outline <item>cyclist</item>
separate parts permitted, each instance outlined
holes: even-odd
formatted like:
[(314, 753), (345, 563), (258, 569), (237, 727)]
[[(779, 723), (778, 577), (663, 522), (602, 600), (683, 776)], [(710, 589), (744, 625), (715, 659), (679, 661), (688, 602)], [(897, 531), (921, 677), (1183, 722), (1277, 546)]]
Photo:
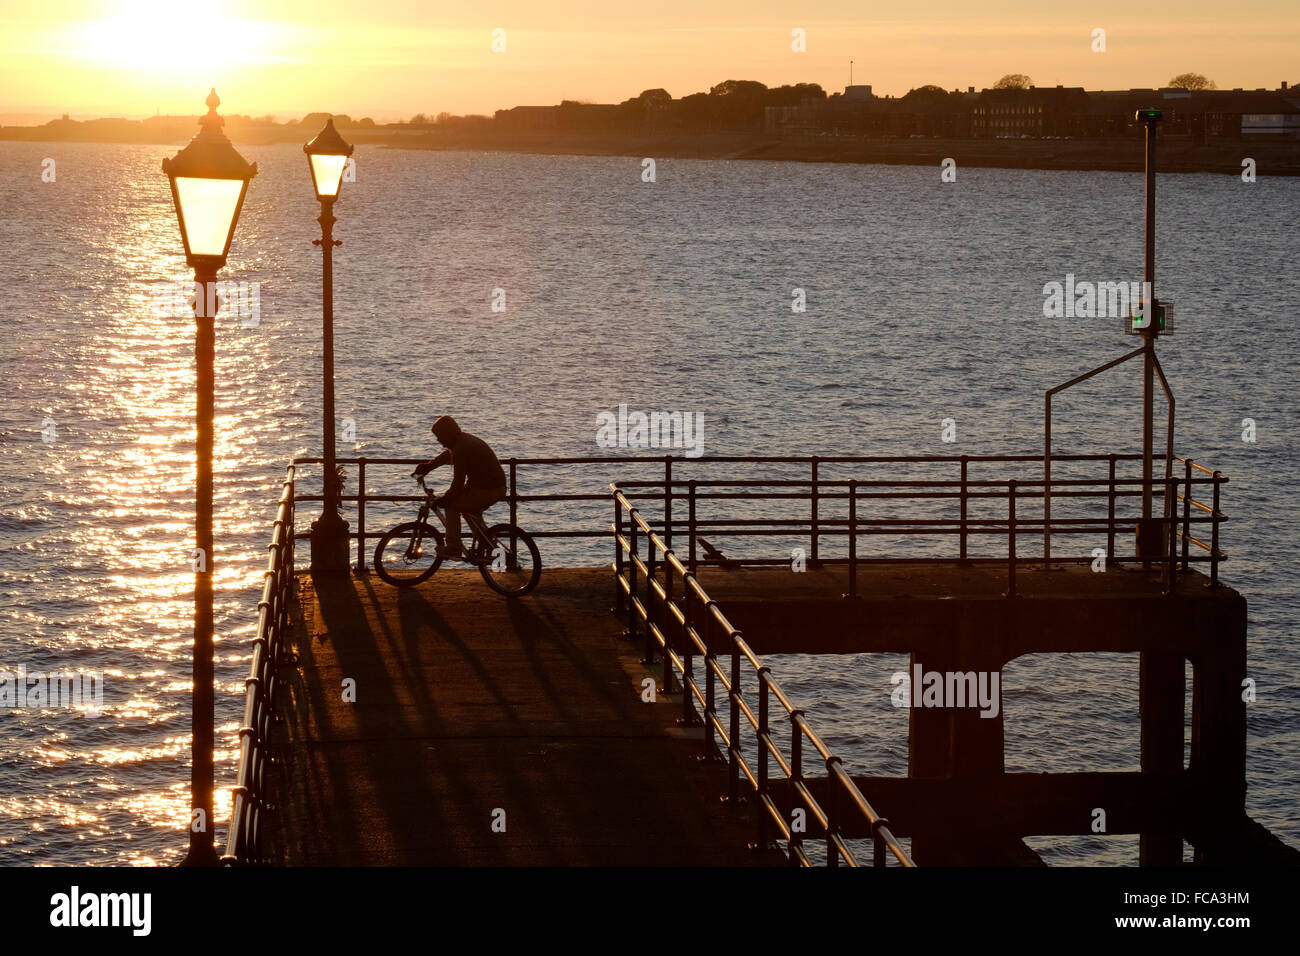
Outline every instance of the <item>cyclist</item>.
[(443, 495), (435, 499), (435, 504), (446, 509), (448, 540), (436, 549), (440, 558), (465, 560), (461, 539), (461, 513), (480, 515), (484, 510), (507, 496), (505, 475), (496, 455), (482, 439), (463, 431), (452, 417), (443, 415), (433, 423), (431, 431), (446, 450), (435, 458), (421, 464), (412, 472), (412, 476), (421, 476), (450, 462), (453, 467), (453, 483)]

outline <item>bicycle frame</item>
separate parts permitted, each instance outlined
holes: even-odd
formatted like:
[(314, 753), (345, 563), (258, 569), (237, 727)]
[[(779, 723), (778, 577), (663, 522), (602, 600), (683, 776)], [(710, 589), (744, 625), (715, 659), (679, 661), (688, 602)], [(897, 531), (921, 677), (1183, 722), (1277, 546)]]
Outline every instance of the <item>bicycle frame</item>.
[[(476, 565), (494, 559), (498, 543), (491, 538), (481, 513), (461, 512), (461, 516), (469, 526), (474, 540), (474, 547), (467, 553), (472, 563)], [(427, 524), (430, 513), (436, 516), (445, 531), (449, 527), (444, 509), (433, 502), (437, 494), (425, 484), (424, 476), (417, 479), (426, 497), (419, 510), (418, 521), (422, 524)], [(420, 540), (413, 535), (407, 551), (420, 545)]]

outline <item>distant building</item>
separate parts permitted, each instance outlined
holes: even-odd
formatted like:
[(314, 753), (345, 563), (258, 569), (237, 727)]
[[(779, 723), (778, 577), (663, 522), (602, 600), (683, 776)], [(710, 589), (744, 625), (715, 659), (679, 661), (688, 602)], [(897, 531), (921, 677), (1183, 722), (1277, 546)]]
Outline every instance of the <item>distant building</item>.
[(615, 128), (618, 124), (621, 108), (615, 104), (595, 104), (564, 100), (555, 110), (556, 126), (564, 131), (601, 132)]
[(500, 127), (515, 131), (548, 130), (557, 128), (558, 123), (557, 106), (518, 106), (508, 110), (498, 110), (495, 114), (496, 124)]
[(1241, 132), (1243, 136), (1265, 135), (1290, 139), (1300, 138), (1300, 113), (1268, 113), (1266, 114), (1243, 114), (1241, 121)]
[(1081, 87), (1030, 87), (1026, 89), (943, 90), (926, 86), (899, 98), (874, 96), (871, 85), (849, 85), (829, 97), (803, 96), (797, 105), (789, 104), (747, 107), (743, 115), (720, 116), (717, 102), (702, 92), (675, 101), (664, 96), (644, 102), (637, 98), (618, 105), (581, 103), (569, 99), (556, 106), (522, 106), (496, 112), (495, 127), (506, 131), (555, 131), (563, 133), (642, 132), (673, 128), (733, 128), (790, 138), (829, 136), (908, 138), (1126, 138), (1142, 136), (1142, 125), (1134, 120), (1136, 110), (1155, 106), (1164, 112), (1159, 135), (1168, 142), (1203, 143), (1246, 137), (1273, 141), (1300, 138), (1300, 92), (1283, 82), (1277, 90), (1190, 90), (1175, 88), (1086, 91)]
[(1081, 116), (1086, 115), (1090, 106), (1090, 98), (1082, 88), (1058, 86), (1054, 88), (983, 90), (972, 107), (970, 135), (977, 138), (1065, 136), (1083, 135), (1084, 127)]
[(818, 119), (820, 102), (812, 98), (805, 98), (804, 102), (797, 106), (767, 106), (764, 110), (764, 134), (769, 135), (813, 135), (819, 130)]

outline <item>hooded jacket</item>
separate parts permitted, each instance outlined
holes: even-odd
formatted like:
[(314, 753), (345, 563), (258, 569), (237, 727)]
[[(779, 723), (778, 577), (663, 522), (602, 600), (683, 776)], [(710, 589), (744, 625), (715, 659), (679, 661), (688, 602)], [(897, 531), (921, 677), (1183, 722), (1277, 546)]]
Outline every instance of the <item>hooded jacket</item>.
[(481, 439), (471, 434), (461, 431), (450, 446), (430, 462), (431, 468), (435, 469), (449, 463), (453, 465), (453, 478), (451, 486), (442, 498), (444, 504), (452, 504), (464, 487), (486, 490), (505, 489), (506, 481), (503, 469), (491, 448)]

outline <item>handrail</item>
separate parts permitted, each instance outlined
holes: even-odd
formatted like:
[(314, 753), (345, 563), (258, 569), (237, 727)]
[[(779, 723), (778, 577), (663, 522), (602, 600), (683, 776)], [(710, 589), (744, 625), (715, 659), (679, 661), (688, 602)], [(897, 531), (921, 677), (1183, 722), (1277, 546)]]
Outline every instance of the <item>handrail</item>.
[[(808, 723), (802, 711), (793, 706), (764, 665), (690, 571), (617, 486), (611, 485), (614, 500), (618, 611), (626, 608), (630, 634), (635, 638), (639, 624), (645, 629), (647, 660), (652, 661), (656, 647), (663, 656), (665, 687), (671, 687), (674, 670), (681, 678), (684, 719), (697, 723), (694, 702), (703, 706), (706, 756), (713, 757), (715, 734), (728, 755), (729, 800), (736, 802), (742, 773), (760, 804), (758, 846), (765, 846), (767, 827), (774, 825), (785, 841), (792, 864), (811, 865), (798, 829), (786, 821), (772, 796), (768, 779), (771, 759), (791, 783), (791, 788), (826, 838), (827, 865), (859, 865), (841, 834), (847, 813), (865, 820), (873, 839), (875, 865), (883, 865), (886, 851), (902, 866), (913, 867), (915, 863), (843, 768), (839, 757), (833, 754)], [(829, 806), (824, 808), (807, 787), (803, 777), (802, 746), (806, 739), (826, 763)], [(791, 753), (788, 761), (772, 738), (769, 711), (775, 697), (791, 727)], [(758, 715), (742, 693), (741, 657), (752, 667), (759, 681)], [(758, 768), (751, 767), (740, 747), (740, 716), (751, 726), (760, 756)], [(711, 630), (722, 633), (731, 650), (730, 673), (721, 667), (708, 637)], [(729, 699), (730, 722), (725, 728), (718, 714), (716, 688), (719, 683)], [(702, 690), (694, 676), (693, 657), (703, 656), (706, 684)], [(673, 598), (674, 574), (682, 582), (682, 598)], [(644, 533), (648, 560), (642, 561), (639, 542)], [(638, 576), (645, 581), (646, 600), (641, 600)], [(656, 563), (662, 565), (662, 582), (656, 572)], [(669, 631), (677, 634), (680, 654)], [(622, 531), (626, 515), (628, 532)]]
[[(808, 516), (797, 521), (798, 533), (808, 535), (811, 561), (821, 565), (821, 538), (851, 536), (844, 521), (821, 515), (822, 501), (845, 500), (848, 481), (823, 476), (825, 466), (839, 464), (867, 465), (900, 464), (923, 466), (951, 464), (960, 466), (960, 480), (944, 481), (856, 479), (857, 500), (897, 498), (959, 499), (962, 517), (929, 522), (942, 534), (954, 531), (960, 539), (959, 560), (968, 560), (968, 536), (990, 534), (989, 520), (970, 516), (967, 504), (981, 498), (998, 498), (1006, 496), (1006, 480), (983, 480), (970, 475), (970, 466), (1043, 462), (1043, 457), (1031, 455), (947, 456), (722, 456), (691, 458), (679, 454), (659, 457), (568, 457), (503, 459), (509, 471), (508, 503), (512, 522), (518, 523), (520, 507), (542, 502), (595, 502), (606, 496), (591, 492), (522, 494), (520, 482), (532, 470), (575, 465), (619, 465), (626, 469), (660, 467), (664, 478), (647, 481), (619, 479), (630, 499), (661, 500), (667, 521), (663, 528), (668, 544), (686, 523), (673, 514), (674, 503), (688, 497), (683, 491), (695, 480), (699, 498), (808, 500)], [(1051, 489), (1051, 499), (1096, 496), (1104, 485), (1111, 510), (1103, 529), (1108, 539), (1107, 555), (1111, 560), (1128, 560), (1115, 553), (1115, 532), (1135, 529), (1136, 520), (1113, 515), (1115, 501), (1141, 495), (1142, 480), (1117, 478), (1115, 463), (1141, 460), (1141, 454), (1083, 455), (1054, 455), (1052, 461), (1110, 463), (1108, 478), (1055, 480), (1048, 486), (1041, 479), (1017, 476), (1020, 487)], [(367, 568), (367, 542), (381, 535), (366, 530), (367, 503), (421, 501), (418, 495), (369, 495), (366, 484), (367, 466), (414, 466), (418, 459), (346, 457), (336, 461), (358, 468), (358, 492), (339, 499), (356, 505), (357, 523), (348, 535), (358, 543), (355, 567), (361, 572)], [(809, 466), (810, 478), (784, 481), (775, 479), (738, 480), (684, 479), (672, 469), (735, 463)], [(1019, 523), (1025, 533), (1096, 533), (1096, 521), (1075, 519), (1044, 520), (1023, 515)], [(535, 538), (605, 538), (609, 529), (601, 525), (555, 530), (529, 529)], [(927, 520), (884, 519), (865, 522), (861, 534), (887, 534), (891, 528), (920, 528)], [(1217, 522), (1228, 518), (1220, 512), (1198, 507)], [(321, 463), (321, 458), (295, 458), (295, 465)], [(1168, 493), (1168, 477), (1149, 481)], [(298, 494), (297, 501), (321, 501), (323, 496)], [(1221, 476), (1190, 479), (1195, 483), (1227, 480)], [(722, 522), (700, 521), (700, 527), (723, 528)], [(734, 521), (733, 527), (760, 526), (744, 519)], [(1210, 550), (1211, 564), (1226, 557), (1216, 550)], [(775, 490), (759, 493), (749, 490), (764, 485)], [(1166, 505), (1166, 518), (1171, 518), (1172, 498)], [(733, 492), (708, 489), (729, 485)], [(1185, 493), (1190, 485), (1183, 479), (1178, 480)], [(1065, 564), (1078, 559), (1056, 559)], [(1198, 554), (1191, 561), (1206, 560)], [(1185, 521), (1182, 533), (1190, 532)]]
[[(848, 536), (848, 558), (818, 557), (819, 565), (849, 564), (849, 597), (857, 595), (857, 568), (864, 564), (927, 563), (956, 560), (968, 564), (1006, 562), (1008, 569), (1008, 594), (1015, 595), (1014, 570), (1017, 564), (1042, 563), (1041, 556), (1018, 554), (1017, 537), (1038, 533), (1047, 524), (1042, 518), (1015, 510), (1017, 500), (1041, 500), (1034, 488), (1043, 485), (1042, 479), (956, 482), (884, 480), (870, 481), (823, 481), (818, 484), (848, 489), (845, 494), (818, 490), (818, 500), (848, 499), (848, 518), (819, 517), (815, 532), (799, 518), (700, 518), (698, 504), (704, 500), (777, 500), (806, 497), (764, 490), (807, 485), (803, 480), (771, 480), (763, 481), (685, 481), (689, 518), (687, 524), (691, 570), (708, 563), (725, 567), (787, 564), (789, 558), (695, 558), (695, 542), (706, 532), (710, 538), (757, 536), (767, 538), (788, 535)], [(1180, 528), (1170, 521), (1170, 554), (1179, 538), (1184, 540), (1183, 571), (1193, 563), (1210, 562), (1212, 582), (1217, 583), (1217, 564), (1226, 558), (1215, 543), (1207, 544), (1191, 533), (1193, 525), (1220, 523), (1229, 519), (1217, 506), (1208, 506), (1191, 498), (1187, 490), (1196, 485), (1219, 485), (1228, 479), (1222, 475), (1200, 478), (1188, 474), (1184, 479), (1054, 479), (1055, 497), (1104, 499), (1109, 503), (1106, 516), (1056, 517), (1049, 526), (1058, 535), (1108, 535), (1107, 560), (1138, 562), (1141, 556), (1117, 554), (1114, 545), (1115, 532), (1136, 528), (1137, 517), (1116, 517), (1114, 510), (1116, 499), (1141, 497), (1144, 485), (1160, 486), (1169, 502), (1186, 501)], [(960, 537), (960, 557), (859, 556), (857, 543), (859, 536), (918, 535)], [(961, 499), (961, 517), (860, 518), (859, 503), (862, 499)], [(967, 501), (981, 498), (1006, 499), (1006, 517), (971, 517), (966, 507)], [(981, 536), (1006, 539), (1005, 556), (971, 556), (967, 541)], [(1094, 554), (1055, 557), (1057, 564), (1087, 564), (1096, 560)], [(1173, 564), (1164, 566), (1166, 590), (1171, 593), (1177, 588)], [(657, 486), (656, 482), (619, 481), (619, 490)], [(861, 489), (907, 488), (927, 491), (865, 491)], [(1187, 554), (1187, 544), (1194, 544), (1205, 554)], [(704, 491), (700, 488), (724, 489), (743, 488), (744, 492)], [(659, 497), (657, 492), (640, 497)]]
[[(846, 562), (822, 553), (823, 539), (849, 539), (850, 591), (856, 594), (856, 570), (859, 565), (894, 561), (910, 563), (955, 559), (968, 564), (1007, 560), (1014, 535), (1043, 535), (1043, 556), (1025, 554), (1015, 559), (1023, 563), (1049, 560), (1057, 565), (1090, 563), (1092, 556), (1051, 556), (1047, 549), (1051, 535), (1105, 535), (1107, 560), (1116, 563), (1142, 559), (1116, 551), (1116, 536), (1136, 530), (1137, 517), (1116, 513), (1119, 502), (1143, 496), (1147, 484), (1163, 493), (1171, 550), (1183, 539), (1182, 571), (1197, 563), (1209, 562), (1211, 583), (1218, 584), (1218, 563), (1226, 558), (1217, 543), (1217, 525), (1229, 518), (1216, 507), (1193, 500), (1179, 521), (1174, 514), (1176, 501), (1191, 496), (1194, 484), (1217, 486), (1228, 478), (1199, 466), (1178, 478), (1122, 478), (1116, 472), (1117, 463), (1141, 461), (1141, 454), (1055, 455), (1050, 461), (1108, 465), (1106, 478), (1048, 478), (1026, 472), (1016, 475), (1017, 498), (1042, 497), (1045, 514), (1018, 513), (1014, 533), (1010, 527), (1009, 482), (1004, 478), (984, 478), (972, 473), (975, 467), (1048, 463), (1042, 456), (716, 456), (504, 458), (509, 473), (508, 501), (512, 523), (519, 523), (520, 510), (542, 502), (591, 503), (607, 496), (589, 492), (524, 494), (520, 482), (553, 466), (620, 464), (625, 469), (659, 468), (663, 476), (649, 480), (620, 478), (618, 484), (628, 499), (656, 502), (662, 507), (664, 540), (671, 548), (674, 535), (693, 528), (687, 550), (692, 572), (701, 564), (756, 566), (786, 563), (788, 558), (720, 558), (715, 549), (702, 559), (696, 551), (700, 531), (712, 538), (785, 535), (806, 536), (808, 557), (814, 567)], [(366, 505), (378, 502), (420, 502), (419, 495), (370, 495), (366, 485), (367, 466), (414, 466), (416, 458), (337, 458), (337, 462), (358, 467), (358, 493), (339, 496), (342, 502), (356, 504), (357, 523), (349, 537), (358, 542), (355, 569), (366, 570), (368, 541), (381, 536), (366, 529)], [(953, 559), (902, 556), (858, 556), (858, 536), (937, 536), (958, 538)], [(696, 505), (704, 501), (808, 501), (809, 509), (782, 519), (700, 517)], [(741, 464), (808, 465), (809, 478), (731, 479), (683, 477), (683, 471), (700, 465)], [(887, 480), (870, 476), (839, 478), (826, 476), (828, 465), (960, 466), (958, 479), (911, 478), (891, 467)], [(952, 517), (885, 517), (869, 513), (863, 503), (893, 499), (957, 503), (961, 511)], [(1105, 499), (1105, 517), (1053, 517), (1048, 509), (1052, 500)], [(609, 536), (608, 526), (603, 523), (550, 530), (529, 529), (534, 538), (599, 539)], [(1003, 556), (976, 556), (970, 550), (972, 543), (991, 537), (1008, 540)], [(1008, 498), (1006, 518), (972, 514), (970, 504)], [(846, 500), (858, 518), (827, 514), (827, 510)], [(1208, 545), (1191, 525), (1211, 523)], [(1166, 563), (1166, 586), (1171, 592), (1177, 585)], [(321, 501), (323, 496), (298, 494), (296, 501)], [(300, 457), (294, 464), (320, 463), (320, 458)], [(686, 509), (674, 508), (685, 499)]]
[[(1044, 525), (1043, 532), (1043, 556), (1045, 562), (1051, 563), (1050, 520), (1052, 495), (1051, 468), (1053, 460), (1060, 461), (1070, 460), (1069, 456), (1052, 456), (1052, 400), (1053, 396), (1140, 355), (1148, 354), (1148, 345), (1144, 345), (1138, 348), (1046, 391), (1044, 395), (1044, 449), (1042, 458), (1044, 471), (1043, 500)], [(1175, 403), (1173, 394), (1152, 348), (1149, 353), (1167, 400), (1168, 410), (1166, 433), (1166, 480), (1172, 475), (1175, 416)], [(1172, 518), (1172, 501), (1165, 499), (1165, 520)], [(1130, 456), (1111, 456), (1114, 461)], [(1137, 455), (1138, 460), (1143, 459), (1145, 455)]]
[(258, 620), (249, 677), (245, 681), (247, 692), (244, 716), (240, 732), (240, 754), (226, 851), (221, 860), (226, 865), (265, 863), (263, 837), (264, 817), (273, 809), (268, 800), (266, 781), (272, 747), (272, 733), (275, 717), (274, 706), (279, 684), (279, 666), (290, 654), (288, 641), (289, 611), (294, 595), (294, 551), (295, 465), (289, 465), (277, 507), (261, 599), (258, 605)]
[[(538, 537), (614, 538), (617, 609), (627, 613), (629, 634), (645, 625), (648, 660), (662, 651), (666, 686), (675, 671), (683, 676), (683, 717), (692, 719), (696, 702), (704, 709), (706, 748), (720, 735), (728, 752), (734, 797), (742, 773), (765, 803), (760, 826), (777, 825), (795, 862), (808, 862), (799, 838), (780, 817), (766, 787), (771, 760), (788, 779), (826, 835), (828, 862), (853, 861), (836, 828), (847, 803), (868, 819), (875, 844), (874, 862), (882, 865), (886, 849), (907, 866), (912, 863), (833, 756), (695, 578), (699, 565), (754, 566), (785, 564), (787, 559), (739, 559), (697, 554), (703, 536), (808, 535), (811, 565), (849, 564), (851, 596), (856, 595), (858, 567), (865, 564), (951, 562), (953, 558), (857, 555), (858, 536), (934, 534), (959, 538), (961, 563), (1007, 563), (1009, 596), (1015, 597), (1016, 565), (1042, 559), (1016, 554), (1018, 534), (1107, 534), (1111, 560), (1140, 560), (1115, 555), (1114, 536), (1137, 520), (1116, 515), (1116, 500), (1140, 496), (1146, 482), (1116, 477), (1116, 462), (1142, 460), (1139, 454), (1055, 455), (1056, 462), (1109, 463), (1107, 479), (972, 479), (971, 464), (1044, 463), (1043, 456), (713, 456), (514, 458), (502, 460), (509, 470), (509, 504), (514, 524), (521, 502), (608, 500), (605, 493), (520, 495), (519, 470), (558, 465), (664, 466), (663, 481), (623, 480), (614, 485), (614, 525), (590, 529), (530, 532)], [(286, 633), (294, 590), (294, 548), (296, 503), (323, 500), (321, 495), (300, 495), (298, 465), (321, 463), (321, 458), (299, 457), (288, 467), (277, 507), (253, 649), (225, 864), (264, 862), (262, 828), (269, 805), (266, 787), (279, 665), (292, 657)], [(1164, 565), (1168, 593), (1174, 592), (1177, 540), (1182, 540), (1181, 567), (1185, 573), (1193, 562), (1210, 562), (1210, 586), (1218, 586), (1220, 524), (1229, 518), (1220, 508), (1221, 487), (1229, 478), (1186, 458), (1173, 459), (1184, 464), (1184, 476), (1150, 480), (1164, 486), (1170, 550)], [(821, 469), (830, 464), (960, 465), (959, 480), (828, 478)], [(778, 500), (810, 502), (808, 517), (701, 519), (698, 505), (705, 500)], [(672, 469), (713, 464), (809, 465), (810, 479), (704, 479), (675, 477)], [(365, 522), (367, 501), (421, 501), (417, 495), (367, 495), (365, 466), (418, 464), (419, 459), (343, 457), (337, 463), (359, 467), (358, 494), (339, 497), (357, 503), (358, 568), (365, 567)], [(959, 518), (897, 518), (859, 515), (859, 503), (879, 499), (960, 501)], [(1058, 498), (1106, 498), (1106, 517), (1055, 518), (1016, 514), (1016, 500), (1039, 496)], [(818, 806), (802, 782), (802, 746), (806, 739), (825, 761), (832, 794), (829, 811)], [(774, 697), (792, 726), (789, 761), (773, 741), (768, 709)], [(761, 757), (757, 771), (746, 762), (737, 745), (741, 715), (755, 731)], [(740, 656), (747, 658), (759, 681), (758, 715), (740, 691)], [(967, 545), (976, 536), (1006, 537), (1007, 556), (972, 556)], [(732, 645), (732, 674), (723, 671), (704, 636), (713, 631), (721, 632)], [(633, 505), (633, 499), (662, 502), (665, 516), (662, 538)], [(972, 500), (1006, 498), (1007, 517), (973, 517), (967, 507)], [(819, 550), (821, 538), (848, 538), (848, 558), (830, 558)], [(732, 702), (731, 727), (723, 727), (717, 716), (716, 690), (719, 683)], [(848, 501), (848, 518), (829, 516), (819, 509), (826, 502)], [(702, 690), (690, 669), (695, 655), (705, 658), (705, 685)], [(673, 534), (685, 531), (688, 557), (684, 564), (672, 546)], [(1210, 505), (1192, 498), (1195, 485), (1213, 487)], [(1208, 543), (1192, 533), (1193, 524), (1211, 525)], [(674, 517), (674, 502), (686, 501), (686, 518)], [(647, 538), (648, 563), (639, 557), (639, 538)], [(1091, 557), (1058, 558), (1054, 562), (1089, 562)], [(1181, 522), (1173, 512), (1176, 501), (1184, 503)], [(668, 638), (675, 630), (680, 653)]]
[[(846, 804), (867, 820), (873, 840), (873, 864), (883, 865), (888, 851), (903, 865), (915, 865), (833, 755), (776, 684), (769, 667), (761, 662), (696, 579), (698, 564), (785, 564), (784, 560), (702, 560), (697, 557), (699, 535), (771, 535), (805, 530), (802, 518), (700, 520), (699, 501), (804, 498), (765, 489), (809, 487), (808, 500), (848, 500), (848, 520), (820, 517), (815, 510), (807, 524), (816, 556), (818, 536), (841, 534), (848, 536), (848, 560), (820, 558), (820, 564), (849, 564), (849, 598), (856, 597), (858, 564), (901, 561), (898, 557), (858, 558), (856, 544), (859, 534), (935, 533), (960, 535), (962, 561), (1006, 561), (1008, 599), (1017, 597), (1017, 565), (1042, 559), (1017, 555), (1017, 536), (1043, 530), (1059, 533), (1107, 533), (1112, 558), (1116, 528), (1132, 526), (1137, 519), (1116, 517), (1116, 498), (1141, 497), (1146, 486), (1163, 485), (1169, 526), (1168, 555), (1162, 562), (1166, 593), (1173, 594), (1176, 586), (1176, 540), (1182, 539), (1182, 570), (1198, 559), (1211, 563), (1210, 586), (1217, 586), (1219, 524), (1228, 517), (1219, 509), (1221, 486), (1228, 478), (1185, 459), (1183, 479), (1119, 479), (1114, 463), (1142, 456), (1077, 456), (1076, 460), (1108, 461), (1107, 479), (971, 480), (968, 472), (969, 458), (962, 458), (961, 481), (821, 480), (813, 459), (813, 479), (621, 481), (610, 485), (614, 503), (615, 612), (626, 615), (628, 636), (644, 635), (646, 664), (662, 657), (664, 688), (672, 688), (674, 672), (680, 677), (684, 723), (700, 723), (695, 707), (702, 707), (706, 755), (726, 753), (729, 800), (738, 800), (743, 781), (757, 799), (758, 846), (765, 846), (768, 830), (774, 826), (793, 864), (811, 865), (800, 830), (784, 818), (771, 792), (769, 778), (773, 762), (825, 840), (827, 865), (857, 862), (842, 837)], [(858, 518), (857, 501), (869, 497), (909, 499), (940, 496), (961, 498), (961, 516), (955, 519), (873, 519), (865, 523)], [(670, 545), (632, 503), (632, 498), (673, 500), (687, 498), (688, 563), (684, 564)], [(1039, 499), (1038, 486), (1060, 497), (1105, 498), (1106, 518), (1037, 518), (1016, 513), (1018, 499)], [(809, 741), (826, 766), (828, 791), (824, 808), (803, 780), (803, 744)], [(982, 534), (1006, 536), (1006, 558), (970, 558), (967, 537)], [(1006, 496), (1006, 518), (972, 518), (966, 509), (968, 498)], [(770, 708), (774, 697), (790, 724), (791, 741), (788, 759), (773, 739)], [(742, 691), (741, 657), (748, 661), (759, 682), (757, 713)], [(751, 729), (759, 752), (756, 768), (741, 747), (741, 717)], [(1214, 502), (1207, 507), (1191, 498), (1194, 485), (1212, 485)], [(711, 635), (720, 633), (731, 657), (729, 670), (720, 664)], [(1210, 523), (1212, 539), (1208, 545), (1191, 534), (1191, 524)], [(730, 720), (724, 724), (716, 705), (719, 686), (728, 699)], [(698, 656), (704, 660), (704, 688), (695, 679), (693, 659)], [(1178, 529), (1173, 502), (1183, 501), (1182, 528)], [(673, 527), (670, 506), (665, 505), (664, 531)], [(904, 493), (861, 490), (899, 487), (913, 489)], [(1191, 543), (1208, 552), (1205, 556), (1188, 554)], [(1055, 560), (1090, 562), (1092, 556)], [(634, 496), (631, 488), (655, 489)], [(1191, 517), (1193, 505), (1207, 515)], [(914, 563), (945, 559), (913, 558)]]

